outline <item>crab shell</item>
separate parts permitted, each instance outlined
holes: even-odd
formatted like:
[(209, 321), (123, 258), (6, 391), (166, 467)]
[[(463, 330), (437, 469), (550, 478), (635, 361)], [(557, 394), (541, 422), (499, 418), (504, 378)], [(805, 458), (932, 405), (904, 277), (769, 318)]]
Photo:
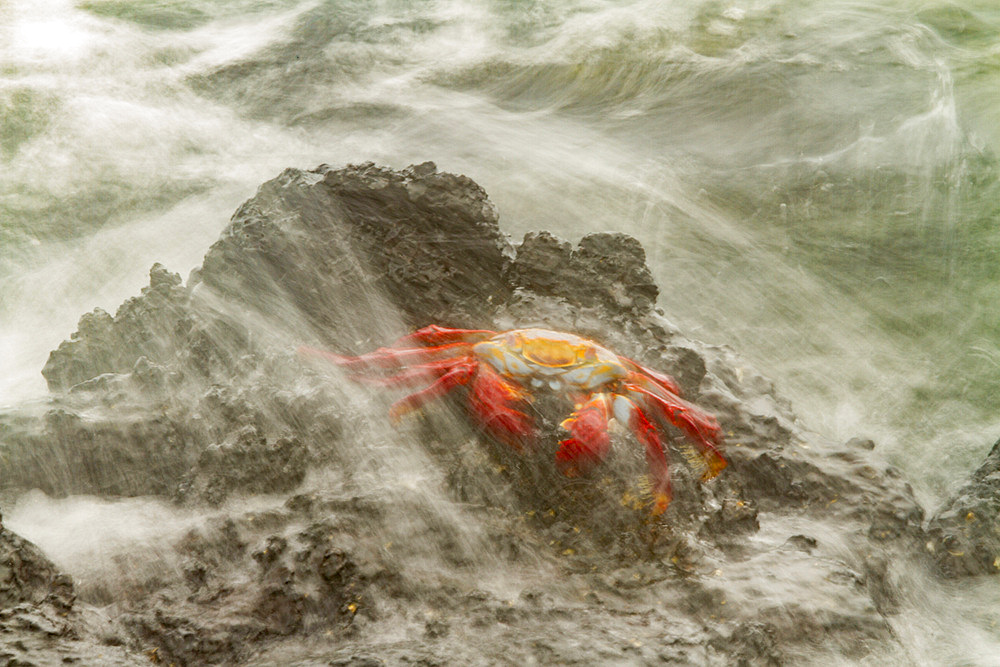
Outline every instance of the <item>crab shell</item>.
[(472, 352), (478, 360), (489, 364), (502, 376), (535, 389), (547, 387), (553, 391), (574, 390), (591, 391), (624, 378), (628, 374), (617, 355), (593, 342), (573, 334), (537, 329), (524, 329), (504, 332), (473, 346)]
[(349, 370), (355, 380), (388, 386), (423, 387), (395, 402), (389, 412), (394, 420), (461, 386), (467, 386), (469, 412), (486, 432), (520, 450), (537, 436), (533, 420), (525, 411), (537, 391), (560, 392), (573, 401), (574, 409), (561, 425), (570, 435), (560, 442), (555, 457), (557, 465), (568, 476), (582, 475), (605, 459), (610, 449), (609, 420), (614, 419), (628, 426), (645, 449), (653, 497), (653, 514), (660, 514), (667, 508), (672, 496), (668, 461), (656, 421), (665, 420), (680, 429), (699, 450), (703, 465), (702, 481), (715, 477), (727, 464), (717, 447), (721, 443), (720, 428), (714, 417), (681, 398), (677, 385), (669, 376), (644, 367), (585, 338), (569, 333), (533, 328), (498, 332), (483, 330), (452, 329), (431, 325), (396, 341), (393, 345), (354, 358), (311, 348), (300, 348), (306, 354), (321, 356)]

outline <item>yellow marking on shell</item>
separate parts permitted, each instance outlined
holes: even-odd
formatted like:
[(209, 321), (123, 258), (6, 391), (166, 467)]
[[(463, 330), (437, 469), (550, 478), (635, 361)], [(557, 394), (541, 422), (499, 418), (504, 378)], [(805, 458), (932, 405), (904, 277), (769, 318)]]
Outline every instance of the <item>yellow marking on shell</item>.
[(574, 335), (540, 329), (526, 329), (509, 331), (474, 346), (473, 351), (478, 359), (489, 364), (503, 377), (512, 379), (521, 384), (528, 382), (535, 388), (542, 388), (546, 383), (554, 390), (563, 390), (575, 388), (589, 390), (622, 378), (628, 373), (615, 354), (591, 341)]
[(543, 338), (522, 338), (520, 342), (522, 355), (527, 359), (542, 366), (553, 367), (566, 367), (581, 363), (589, 346), (575, 345), (565, 341)]

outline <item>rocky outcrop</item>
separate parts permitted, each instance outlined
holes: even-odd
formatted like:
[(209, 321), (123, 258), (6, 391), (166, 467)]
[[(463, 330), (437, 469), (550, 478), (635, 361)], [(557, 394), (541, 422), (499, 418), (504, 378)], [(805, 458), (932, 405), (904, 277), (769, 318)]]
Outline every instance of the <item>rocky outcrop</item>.
[(108, 619), (98, 619), (94, 611), (80, 612), (75, 608), (76, 594), (70, 577), (60, 572), (36, 546), (3, 527), (0, 517), (0, 665), (104, 664), (118, 666), (142, 664), (141, 657), (119, 646), (106, 631)]
[(968, 481), (937, 512), (929, 523), (927, 548), (939, 568), (946, 576), (953, 577), (1000, 573), (1000, 441), (993, 447), (983, 464), (973, 473)]
[(325, 338), (340, 342), (353, 333), (368, 334), (379, 327), (368, 315), (382, 309), (365, 307), (369, 298), (378, 306), (384, 299), (411, 319), (469, 325), (484, 319), (493, 306), (482, 295), (504, 300), (508, 289), (502, 273), (511, 247), (498, 228), (496, 211), (481, 188), (466, 177), (438, 173), (434, 165), (427, 163), (397, 172), (368, 165), (339, 171), (323, 166), (312, 172), (289, 170), (261, 187), (257, 195), (240, 207), (222, 236), (209, 250), (192, 283), (210, 286), (226, 299), (263, 312), (286, 313), (290, 306)]
[(0, 609), (9, 609), (24, 603), (35, 604), (50, 601), (57, 607), (64, 610), (71, 608), (74, 598), (72, 582), (64, 575), (59, 574), (53, 564), (32, 544), (3, 528), (0, 516)]
[[(391, 664), (440, 660), (468, 664), (628, 661), (637, 663), (776, 664), (871, 657), (897, 642), (891, 622), (903, 602), (895, 563), (927, 553), (922, 509), (899, 473), (882, 461), (870, 442), (829, 443), (803, 430), (771, 384), (731, 351), (687, 339), (655, 307), (658, 292), (639, 242), (623, 234), (591, 234), (575, 245), (540, 231), (513, 245), (500, 231), (495, 210), (477, 184), (424, 164), (398, 172), (369, 165), (284, 172), (245, 203), (187, 283), (157, 264), (148, 287), (112, 316), (99, 310), (83, 317), (78, 331), (52, 354), (43, 372), (53, 392), (52, 407), (42, 419), (22, 414), (0, 416), (7, 445), (0, 482), (5, 490), (38, 487), (50, 494), (157, 495), (193, 508), (224, 508), (227, 500), (265, 495), (285, 499), (267, 511), (235, 505), (165, 548), (181, 559), (180, 575), (160, 581), (155, 595), (135, 595), (118, 617), (121, 642), (134, 654), (178, 664), (281, 664), (321, 657), (328, 664)], [(345, 352), (363, 352), (427, 323), (497, 329), (541, 325), (580, 333), (675, 377), (689, 398), (717, 415), (726, 434), (729, 468), (708, 485), (686, 464), (683, 437), (671, 449), (675, 499), (665, 516), (653, 520), (645, 504), (643, 451), (624, 434), (616, 435), (613, 458), (587, 478), (566, 479), (551, 465), (558, 419), (542, 420), (543, 435), (536, 452), (522, 456), (479, 435), (462, 416), (460, 395), (390, 433), (354, 386), (293, 354), (300, 343), (322, 344)], [(961, 572), (988, 571), (993, 466), (932, 523), (938, 552), (960, 548), (976, 555)], [(975, 540), (983, 549), (956, 547), (956, 540)]]

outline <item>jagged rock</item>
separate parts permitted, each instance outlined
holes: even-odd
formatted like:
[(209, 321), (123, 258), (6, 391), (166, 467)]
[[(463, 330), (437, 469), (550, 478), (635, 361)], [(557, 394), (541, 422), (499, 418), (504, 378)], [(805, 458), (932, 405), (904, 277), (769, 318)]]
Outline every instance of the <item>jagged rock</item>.
[(2, 464), (3, 480), (0, 484), (36, 488), (53, 495), (97, 493), (111, 496), (170, 493), (174, 489), (177, 479), (189, 469), (193, 455), (185, 446), (195, 433), (184, 422), (159, 415), (129, 413), (108, 415), (101, 419), (82, 417), (67, 406), (51, 409), (34, 429), (13, 433), (7, 443), (7, 458)]
[(77, 609), (74, 583), (69, 576), (61, 572), (35, 545), (3, 527), (0, 518), (0, 665), (105, 664), (111, 666), (142, 665), (142, 659), (119, 648), (106, 645), (96, 625), (93, 613)]
[(9, 609), (23, 603), (37, 605), (48, 600), (54, 601), (60, 608), (67, 610), (71, 608), (74, 598), (72, 582), (64, 575), (60, 574), (55, 567), (36, 546), (4, 528), (0, 522), (0, 609)]
[[(321, 656), (330, 664), (428, 662), (445, 655), (453, 663), (630, 661), (635, 663), (776, 664), (816, 661), (826, 654), (860, 661), (897, 641), (889, 620), (907, 601), (894, 570), (901, 557), (925, 551), (924, 514), (908, 485), (867, 440), (831, 444), (800, 428), (787, 401), (732, 351), (688, 340), (654, 307), (658, 292), (639, 242), (623, 234), (591, 234), (574, 245), (541, 231), (514, 247), (500, 231), (495, 210), (479, 185), (426, 163), (399, 172), (369, 165), (284, 171), (241, 206), (187, 284), (157, 264), (143, 293), (122, 305), (114, 316), (95, 310), (50, 358), (43, 371), (54, 393), (48, 417), (0, 416), (7, 442), (0, 488), (37, 486), (50, 493), (154, 494), (198, 507), (224, 508), (234, 496), (288, 496), (280, 509), (225, 509), (228, 518), (162, 547), (180, 554), (184, 565), (153, 594), (137, 595), (122, 616), (130, 649), (146, 651), (143, 658), (186, 664), (289, 664)], [(542, 415), (543, 436), (535, 451), (525, 456), (482, 438), (461, 415), (462, 396), (385, 436), (349, 397), (362, 391), (295, 358), (292, 349), (315, 338), (340, 352), (363, 352), (426, 323), (496, 329), (536, 325), (576, 331), (676, 378), (689, 399), (716, 414), (726, 434), (729, 468), (707, 485), (686, 461), (684, 439), (668, 428), (675, 499), (665, 516), (654, 520), (644, 505), (644, 452), (628, 434), (616, 434), (611, 459), (589, 475), (568, 480), (551, 465), (559, 418)], [(985, 572), (995, 556), (997, 449), (969, 488), (933, 520), (935, 554), (966, 543), (960, 572)], [(413, 478), (391, 488), (370, 482), (381, 475)], [(496, 592), (530, 580), (531, 585), (509, 600)], [(481, 591), (477, 580), (517, 572)], [(385, 463), (404, 450), (413, 457)]]
[(608, 311), (618, 314), (631, 311), (642, 315), (651, 311), (656, 301), (659, 291), (645, 262), (645, 251), (636, 239), (620, 233), (596, 233), (583, 237), (576, 248), (546, 232), (528, 233), (517, 249), (516, 257), (510, 269), (513, 286), (544, 296), (555, 296), (566, 300), (578, 307), (604, 306)]
[(204, 284), (255, 309), (282, 313), (292, 306), (327, 340), (348, 341), (352, 333), (378, 331), (377, 312), (365, 308), (365, 300), (388, 301), (415, 321), (468, 326), (488, 316), (493, 302), (504, 300), (509, 290), (502, 277), (511, 247), (498, 228), (496, 211), (481, 188), (468, 178), (439, 172), (431, 162), (398, 172), (368, 164), (339, 170), (324, 166), (309, 172), (291, 169), (261, 187), (256, 196), (241, 206), (218, 242), (211, 247), (191, 284)]
[(257, 494), (293, 491), (304, 480), (309, 459), (307, 450), (300, 438), (293, 436), (270, 441), (253, 425), (247, 425), (228, 436), (226, 441), (208, 446), (178, 485), (177, 496), (180, 500), (199, 499), (212, 505), (219, 505), (233, 492)]
[(141, 295), (128, 300), (121, 305), (113, 318), (103, 310), (97, 309), (81, 318), (77, 331), (56, 350), (51, 353), (42, 373), (51, 389), (64, 389), (107, 373), (129, 373), (141, 356), (154, 361), (169, 360), (175, 352), (178, 343), (184, 342), (184, 338), (178, 339), (178, 334), (190, 328), (191, 324), (186, 316), (188, 292), (181, 284), (181, 276), (169, 272), (157, 262), (150, 270), (150, 285), (142, 289)]
[(942, 573), (949, 577), (1000, 573), (1000, 442), (996, 442), (984, 462), (950, 500), (943, 505), (929, 523), (927, 549)]

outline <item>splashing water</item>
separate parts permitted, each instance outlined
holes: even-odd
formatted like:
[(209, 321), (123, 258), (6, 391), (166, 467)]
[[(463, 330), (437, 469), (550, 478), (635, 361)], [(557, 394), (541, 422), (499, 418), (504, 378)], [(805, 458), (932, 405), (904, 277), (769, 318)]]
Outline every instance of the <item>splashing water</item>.
[[(667, 316), (693, 337), (733, 347), (774, 380), (808, 427), (836, 440), (868, 435), (912, 479), (923, 502), (931, 508), (976, 466), (1000, 430), (994, 406), (1000, 389), (998, 182), (1000, 12), (993, 2), (750, 2), (492, 2), (469, 0), (421, 3), (334, 0), (253, 2), (97, 0), (80, 2), (5, 2), (0, 13), (0, 332), (0, 406), (13, 410), (45, 395), (40, 367), (85, 312), (97, 306), (111, 310), (142, 287), (153, 261), (183, 274), (196, 266), (238, 204), (284, 167), (374, 161), (397, 167), (433, 159), (443, 170), (470, 175), (489, 192), (509, 235), (544, 229), (573, 240), (593, 231), (625, 231), (644, 243)], [(101, 503), (85, 499), (67, 511), (29, 497), (8, 522), (54, 552), (65, 535), (40, 517), (63, 513), (68, 532), (78, 511), (101, 516)], [(141, 504), (132, 508), (139, 521), (188, 522), (184, 516), (167, 519)], [(413, 461), (399, 464), (415, 472), (428, 467)], [(91, 558), (71, 551), (65, 563)]]

